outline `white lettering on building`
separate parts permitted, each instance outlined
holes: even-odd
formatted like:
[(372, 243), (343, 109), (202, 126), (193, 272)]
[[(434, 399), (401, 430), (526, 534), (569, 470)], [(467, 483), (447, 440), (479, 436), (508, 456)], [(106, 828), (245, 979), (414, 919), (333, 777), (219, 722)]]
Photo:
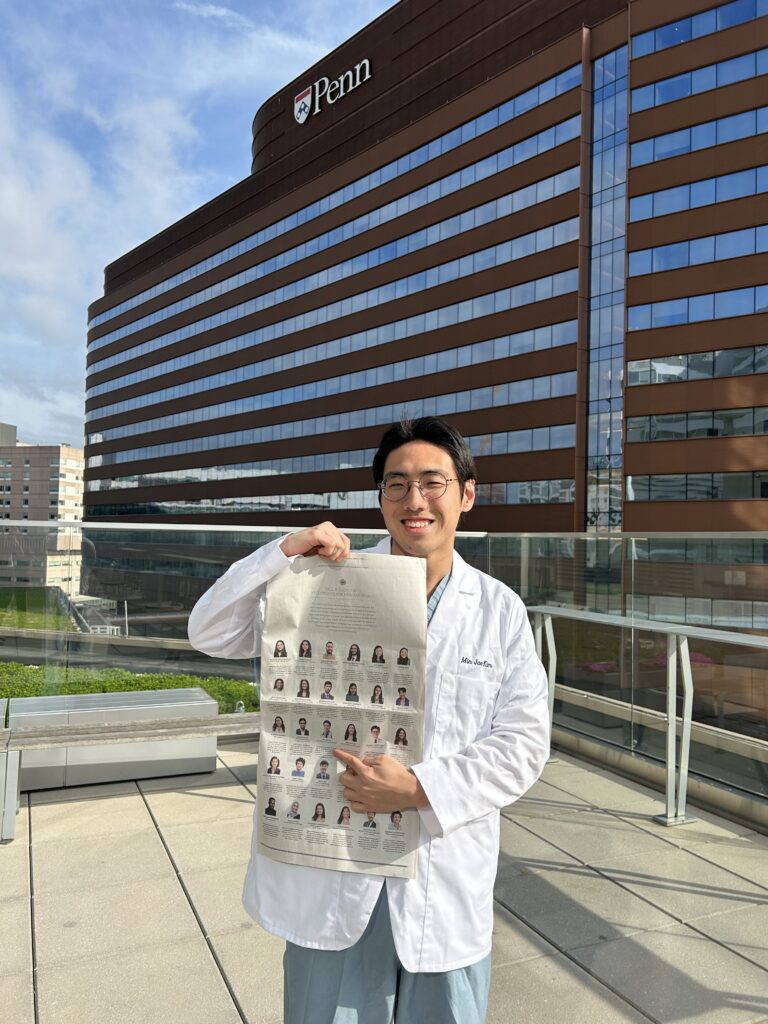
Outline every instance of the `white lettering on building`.
[(303, 89), (294, 99), (294, 116), (298, 123), (304, 123), (310, 115), (321, 113), (324, 104), (332, 105), (372, 77), (371, 60), (366, 57), (353, 68), (346, 71), (334, 80), (322, 75), (311, 87)]

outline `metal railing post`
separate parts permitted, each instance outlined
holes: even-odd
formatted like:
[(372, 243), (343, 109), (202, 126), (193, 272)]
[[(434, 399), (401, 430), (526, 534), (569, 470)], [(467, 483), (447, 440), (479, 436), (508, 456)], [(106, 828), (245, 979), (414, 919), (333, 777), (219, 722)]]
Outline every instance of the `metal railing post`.
[(693, 694), (694, 690), (688, 640), (687, 636), (677, 636), (684, 691), (682, 715), (680, 762), (675, 823), (683, 823), (692, 819), (686, 817), (687, 786), (688, 778), (691, 734)]
[[(666, 745), (666, 812), (653, 818), (667, 827), (693, 821), (685, 816), (691, 728), (693, 685), (687, 636), (669, 632), (667, 636), (667, 722)], [(684, 690), (684, 698), (681, 734), (679, 779), (677, 767), (677, 671), (678, 653), (680, 658)]]
[(556, 672), (557, 662), (557, 656), (552, 619), (552, 615), (544, 615), (544, 631), (546, 636), (548, 657), (547, 665), (548, 687), (548, 702), (550, 722), (553, 723)]
[(9, 751), (0, 756), (0, 760), (4, 761), (4, 772), (0, 766), (0, 781), (2, 781), (2, 792), (0, 792), (0, 841), (12, 840), (15, 835), (15, 820), (17, 812), (19, 798), (20, 766), (20, 751)]

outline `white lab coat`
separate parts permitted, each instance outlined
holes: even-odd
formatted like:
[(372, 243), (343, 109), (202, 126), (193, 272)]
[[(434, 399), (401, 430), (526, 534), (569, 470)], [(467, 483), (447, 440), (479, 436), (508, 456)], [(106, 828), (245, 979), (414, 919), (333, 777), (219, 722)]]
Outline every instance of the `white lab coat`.
[[(413, 768), (431, 804), (420, 811), (421, 831), (415, 880), (387, 879), (386, 885), (395, 946), (401, 963), (410, 972), (449, 971), (477, 962), (490, 952), (493, 918), (493, 888), (498, 858), (499, 808), (521, 797), (538, 778), (550, 750), (546, 675), (537, 657), (525, 609), (519, 598), (504, 584), (471, 567), (456, 552), (451, 577), (428, 629), (424, 743), (424, 760)], [(346, 949), (361, 937), (384, 883), (383, 878), (277, 863), (255, 852), (255, 839), (242, 897), (248, 913), (267, 930), (301, 946), (329, 950)], [(216, 657), (249, 658), (259, 654), (266, 583), (290, 562), (274, 541), (236, 563), (196, 604), (189, 618), (189, 637), (194, 647)], [(389, 553), (389, 537), (371, 551)]]

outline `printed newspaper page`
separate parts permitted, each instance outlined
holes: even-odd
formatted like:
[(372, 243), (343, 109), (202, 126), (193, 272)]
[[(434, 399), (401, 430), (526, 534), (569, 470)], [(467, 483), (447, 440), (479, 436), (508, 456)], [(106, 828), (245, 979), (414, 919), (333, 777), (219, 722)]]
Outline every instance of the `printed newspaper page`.
[(397, 877), (413, 877), (420, 816), (415, 809), (363, 814), (352, 811), (336, 778), (344, 768), (331, 753), (337, 746), (362, 758), (385, 753), (410, 766), (422, 758), (426, 640), (426, 568), (423, 559), (355, 553), (339, 564), (301, 556), (269, 583), (262, 646), (262, 729), (260, 742), (258, 792), (258, 851), (282, 862)]

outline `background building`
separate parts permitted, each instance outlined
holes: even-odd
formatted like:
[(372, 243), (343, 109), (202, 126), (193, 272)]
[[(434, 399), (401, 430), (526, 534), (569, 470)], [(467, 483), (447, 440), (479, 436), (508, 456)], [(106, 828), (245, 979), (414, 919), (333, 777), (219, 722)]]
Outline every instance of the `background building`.
[[(66, 445), (33, 445), (18, 441), (16, 426), (0, 423), (0, 519), (38, 523), (63, 520), (78, 521), (83, 517), (83, 451)], [(80, 590), (80, 537), (61, 529), (47, 533), (38, 529), (29, 534), (15, 526), (0, 530), (0, 585), (43, 586), (59, 587), (70, 596)]]
[(105, 295), (90, 310), (87, 395), (87, 518), (170, 518), (189, 521), (304, 524), (328, 513), (341, 525), (366, 527), (380, 522), (367, 466), (383, 428), (403, 413), (446, 415), (468, 436), (479, 463), (479, 499), (466, 528), (551, 531), (622, 525), (628, 531), (766, 529), (768, 481), (766, 377), (768, 370), (768, 0), (739, 0), (715, 6), (693, 0), (593, 0), (541, 3), (403, 0), (260, 107), (254, 122), (252, 176), (106, 268)]

